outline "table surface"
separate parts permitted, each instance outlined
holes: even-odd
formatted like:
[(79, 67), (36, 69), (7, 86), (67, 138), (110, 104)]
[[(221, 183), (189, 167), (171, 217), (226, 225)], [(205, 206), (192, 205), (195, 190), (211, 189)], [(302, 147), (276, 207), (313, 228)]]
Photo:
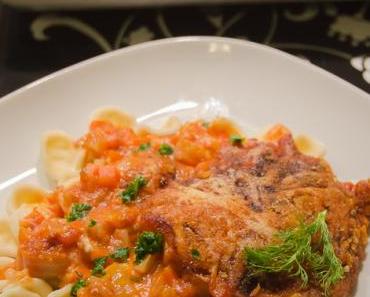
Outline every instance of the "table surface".
[(155, 39), (177, 36), (202, 35), (225, 36), (249, 40), (269, 45), (296, 55), (341, 77), (369, 93), (370, 89), (370, 13), (369, 1), (344, 3), (278, 4), (178, 7), (134, 9), (44, 12), (23, 11), (4, 6), (0, 6), (0, 97), (47, 74), (85, 59), (119, 48)]

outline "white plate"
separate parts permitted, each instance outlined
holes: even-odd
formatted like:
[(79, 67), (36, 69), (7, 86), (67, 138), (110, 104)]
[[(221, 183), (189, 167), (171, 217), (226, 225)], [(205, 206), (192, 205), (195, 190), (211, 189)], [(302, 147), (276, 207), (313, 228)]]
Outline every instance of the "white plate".
[[(43, 132), (52, 129), (62, 129), (76, 136), (81, 135), (87, 128), (88, 115), (96, 108), (106, 105), (116, 105), (137, 116), (142, 116), (177, 102), (187, 102), (187, 108), (206, 102), (226, 104), (230, 116), (241, 122), (251, 130), (281, 121), (295, 131), (309, 134), (325, 143), (328, 152), (327, 157), (340, 178), (346, 180), (370, 177), (370, 96), (352, 85), (321, 69), (290, 55), (268, 47), (239, 40), (209, 37), (191, 37), (155, 41), (115, 51), (65, 69), (27, 86), (0, 100), (0, 165), (0, 195), (5, 199), (12, 185), (23, 178), (34, 181), (35, 165), (37, 161), (40, 139)], [(370, 291), (370, 262), (368, 259), (361, 274), (357, 297), (369, 296), (365, 293)], [(217, 109), (219, 105), (212, 106)]]

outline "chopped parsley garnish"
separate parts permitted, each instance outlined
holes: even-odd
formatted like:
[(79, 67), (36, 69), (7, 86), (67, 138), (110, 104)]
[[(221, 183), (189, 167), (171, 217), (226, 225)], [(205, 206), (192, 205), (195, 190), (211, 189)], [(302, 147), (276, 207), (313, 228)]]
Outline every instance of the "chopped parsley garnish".
[(137, 241), (135, 249), (136, 259), (136, 263), (140, 263), (145, 257), (146, 255), (154, 253), (160, 252), (163, 250), (163, 246), (164, 242), (162, 234), (148, 231), (144, 231), (146, 232), (141, 233)]
[(68, 222), (71, 222), (82, 218), (86, 216), (89, 211), (91, 210), (92, 206), (87, 204), (74, 204), (72, 207), (71, 211), (66, 218)]
[(87, 283), (86, 280), (82, 279), (78, 279), (73, 285), (71, 288), (70, 295), (72, 297), (77, 297), (77, 293), (81, 288), (86, 287)]
[(244, 140), (244, 137), (243, 137), (239, 135), (232, 135), (231, 137), (230, 135), (230, 140), (233, 146), (234, 145), (241, 145)]
[(162, 155), (171, 155), (174, 151), (172, 147), (169, 145), (164, 143), (160, 145), (159, 152)]
[(141, 144), (138, 149), (138, 151), (147, 151), (151, 146), (151, 145), (148, 141), (148, 143)]
[(206, 121), (202, 123), (202, 126), (207, 129), (209, 126), (209, 122), (206, 122)]
[(118, 248), (115, 252), (110, 255), (110, 257), (114, 260), (119, 262), (123, 262), (127, 261), (127, 260), (129, 256), (129, 248)]
[(107, 260), (107, 257), (102, 257), (94, 260), (94, 265), (92, 271), (92, 275), (97, 276), (101, 276), (105, 275), (105, 271), (104, 268), (106, 264)]
[(330, 287), (343, 278), (344, 272), (340, 259), (336, 257), (331, 241), (329, 230), (325, 220), (326, 218), (326, 211), (322, 211), (311, 224), (307, 225), (302, 223), (295, 229), (281, 232), (277, 234), (278, 243), (261, 248), (255, 249), (246, 247), (244, 252), (246, 265), (250, 276), (262, 276), (266, 273), (283, 273), (292, 277), (296, 277), (300, 278), (303, 286), (307, 285), (311, 276), (324, 291), (325, 295), (328, 295)]
[(129, 203), (134, 200), (135, 200), (139, 193), (140, 189), (144, 187), (145, 186), (147, 182), (145, 178), (141, 176), (137, 176), (132, 182), (128, 184), (127, 188), (120, 194), (121, 198), (124, 203)]
[(98, 223), (93, 219), (91, 219), (88, 225), (89, 228), (93, 227)]
[(199, 260), (201, 255), (200, 254), (199, 250), (195, 249), (192, 249), (191, 251), (191, 255), (193, 259), (198, 260)]

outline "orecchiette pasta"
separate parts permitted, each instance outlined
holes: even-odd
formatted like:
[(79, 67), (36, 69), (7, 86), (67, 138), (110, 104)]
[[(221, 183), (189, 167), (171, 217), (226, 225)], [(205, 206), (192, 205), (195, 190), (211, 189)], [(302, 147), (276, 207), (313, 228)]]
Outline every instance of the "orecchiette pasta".
[(51, 132), (44, 136), (41, 151), (41, 162), (42, 168), (48, 180), (49, 184), (53, 186), (67, 184), (78, 180), (81, 167), (83, 163), (85, 153), (83, 149), (76, 147), (72, 138), (64, 132)]
[(4, 288), (9, 284), (9, 281), (7, 280), (0, 280), (0, 293), (2, 293)]
[(170, 116), (172, 117), (167, 118), (159, 128), (151, 127), (150, 128), (145, 126), (144, 129), (149, 131), (154, 134), (163, 136), (165, 135), (169, 135), (176, 132), (181, 127), (182, 123), (180, 119), (174, 116)]
[(47, 296), (48, 297), (70, 297), (70, 293), (72, 286), (72, 284), (70, 284), (58, 290), (54, 291)]
[(14, 262), (15, 260), (14, 258), (8, 257), (1, 257), (0, 255), (0, 268), (8, 265)]
[(17, 245), (9, 224), (9, 221), (5, 219), (0, 219), (0, 256), (3, 257), (15, 257), (17, 253)]
[(15, 238), (17, 241), (19, 229), (19, 222), (27, 215), (33, 210), (33, 208), (39, 205), (45, 201), (46, 192), (39, 188), (34, 186), (28, 185), (22, 185), (15, 190), (12, 195), (8, 201), (7, 206), (7, 211), (9, 218), (9, 222), (10, 228)]
[(11, 285), (5, 287), (0, 295), (0, 297), (40, 297), (40, 295), (34, 292), (28, 290), (20, 286), (15, 284), (11, 284)]
[(23, 288), (35, 293), (36, 293), (41, 297), (47, 297), (52, 291), (52, 289), (50, 285), (43, 280), (38, 278), (34, 278), (26, 277), (22, 279), (17, 283)]
[(325, 146), (321, 143), (311, 137), (310, 137), (306, 135), (298, 135), (294, 137), (295, 144), (301, 153), (314, 157), (323, 157), (325, 154)]
[(121, 127), (128, 127), (132, 128), (135, 126), (136, 122), (134, 118), (128, 114), (127, 114), (123, 112), (119, 109), (114, 107), (106, 107), (98, 109), (94, 112), (91, 118), (93, 120), (101, 120), (109, 122), (116, 126)]
[[(299, 151), (304, 154), (309, 156), (322, 158), (325, 154), (325, 147), (323, 144), (309, 136), (303, 134), (294, 136), (294, 142)], [(262, 134), (258, 136), (258, 139), (263, 140), (276, 140), (285, 133), (291, 133), (288, 129), (281, 125), (275, 125), (275, 126), (267, 128)]]
[(46, 192), (39, 188), (34, 186), (28, 185), (23, 185), (17, 188), (16, 188), (12, 195), (8, 201), (7, 206), (7, 211), (9, 215), (10, 215), (18, 209), (22, 207), (23, 205), (32, 206), (32, 207), (44, 202), (45, 198)]
[(29, 214), (31, 213), (35, 205), (22, 205), (22, 206), (15, 210), (10, 214), (8, 216), (9, 226), (12, 233), (17, 243), (18, 242), (19, 226), (20, 221)]
[(1, 294), (0, 295), (2, 297), (7, 296), (22, 297), (26, 296), (33, 297), (47, 297), (52, 291), (51, 286), (41, 279), (37, 278), (33, 278), (28, 276), (22, 272), (18, 272), (10, 268), (5, 273), (6, 278), (5, 282), (0, 290)]

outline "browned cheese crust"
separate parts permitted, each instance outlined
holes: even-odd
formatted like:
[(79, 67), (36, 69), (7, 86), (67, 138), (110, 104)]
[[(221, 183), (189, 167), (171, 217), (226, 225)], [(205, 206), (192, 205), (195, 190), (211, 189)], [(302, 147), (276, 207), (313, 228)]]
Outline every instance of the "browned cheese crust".
[[(245, 147), (230, 147), (220, 152), (217, 162), (213, 166), (211, 175), (208, 179), (187, 181), (182, 184), (172, 182), (166, 188), (143, 200), (140, 205), (141, 214), (137, 228), (158, 230), (164, 233), (171, 252), (164, 260), (174, 262), (179, 270), (193, 278), (197, 278), (209, 289), (211, 296), (219, 297), (242, 296), (275, 297), (279, 296), (302, 297), (311, 297), (322, 296), (322, 291), (311, 283), (305, 288), (301, 288), (300, 283), (294, 280), (284, 281), (273, 279), (259, 283), (242, 280), (248, 268), (244, 264), (242, 253), (244, 246), (260, 247), (270, 243), (277, 231), (295, 227), (301, 221), (312, 221), (318, 212), (327, 210), (327, 221), (332, 237), (335, 252), (342, 262), (346, 272), (344, 277), (332, 290), (331, 295), (337, 297), (346, 297), (351, 295), (356, 283), (367, 243), (368, 225), (367, 217), (370, 213), (370, 182), (366, 180), (351, 186), (338, 182), (330, 167), (324, 160), (303, 155), (297, 151), (290, 135), (281, 138), (277, 143), (269, 143), (250, 140)], [(199, 250), (200, 257), (195, 260), (191, 253), (193, 249)]]

